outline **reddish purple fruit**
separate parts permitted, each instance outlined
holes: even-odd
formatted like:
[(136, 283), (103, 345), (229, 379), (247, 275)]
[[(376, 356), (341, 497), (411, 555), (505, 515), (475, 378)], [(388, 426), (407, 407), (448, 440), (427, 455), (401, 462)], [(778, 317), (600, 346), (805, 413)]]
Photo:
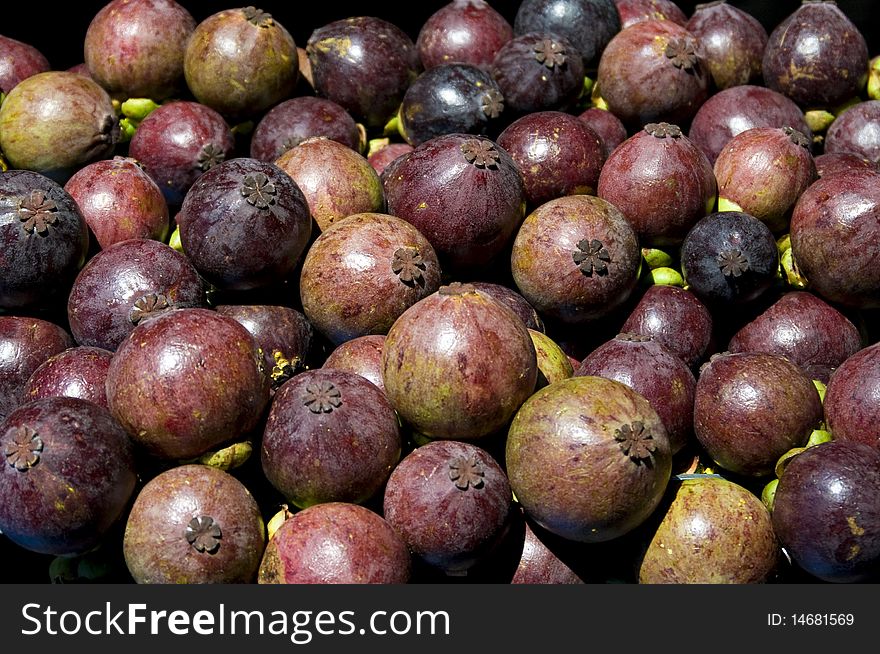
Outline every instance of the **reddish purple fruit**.
[(817, 428), (822, 419), (822, 405), (816, 388), (809, 377), (792, 362), (781, 356), (758, 353), (726, 353), (715, 356), (702, 367), (696, 386), (694, 406), (694, 428), (697, 439), (708, 454), (720, 467), (740, 475), (758, 477), (771, 476), (778, 459), (791, 449), (804, 446), (813, 430)]
[(635, 23), (647, 20), (669, 20), (684, 27), (689, 19), (682, 9), (671, 0), (614, 0), (621, 20), (621, 30)]
[(880, 345), (873, 344), (860, 350), (845, 360), (831, 376), (827, 387), (824, 404), (826, 424), (836, 440), (861, 442), (880, 450), (880, 413), (875, 399), (880, 389)]
[(25, 385), (22, 394), (25, 402), (56, 396), (81, 398), (107, 408), (105, 382), (112, 354), (109, 350), (85, 346), (78, 346), (69, 348), (52, 356), (41, 364), (31, 375)]
[(824, 153), (830, 153), (846, 152), (854, 154), (875, 165), (880, 164), (880, 100), (870, 100), (858, 103), (839, 114), (828, 129), (824, 143)]
[(10, 413), (0, 425), (0, 443), (3, 455), (0, 467), (0, 531), (13, 542), (30, 551), (63, 556), (83, 554), (100, 545), (110, 529), (123, 514), (137, 482), (132, 445), (124, 431), (107, 409), (82, 399), (65, 397), (52, 397), (31, 402)]
[(381, 177), (386, 168), (394, 161), (403, 155), (410, 152), (415, 148), (407, 143), (388, 143), (376, 149), (369, 152), (367, 159), (370, 164)]
[(368, 335), (354, 338), (339, 345), (327, 357), (322, 367), (352, 372), (365, 378), (385, 393), (385, 389), (382, 374), (382, 353), (386, 335)]
[(176, 309), (142, 322), (118, 348), (111, 363), (106, 383), (108, 403), (112, 412), (136, 442), (154, 457), (166, 460), (184, 460), (196, 457), (219, 445), (234, 441), (256, 427), (269, 400), (268, 376), (263, 370), (262, 356), (251, 334), (236, 320), (205, 309)]
[(521, 171), (527, 203), (533, 208), (558, 197), (577, 194), (595, 195), (605, 158), (602, 142), (597, 133), (575, 116), (557, 111), (533, 112), (516, 120), (502, 131), (496, 142), (509, 153)]
[(528, 328), (540, 332), (545, 332), (545, 327), (543, 321), (532, 305), (521, 295), (507, 286), (489, 282), (474, 281), (469, 283), (480, 292), (505, 305), (516, 313)]
[(6, 36), (0, 35), (0, 92), (7, 94), (21, 81), (36, 74), (50, 70), (50, 64), (44, 55), (35, 47), (31, 45)]
[(529, 520), (522, 520), (523, 532), (521, 550), (515, 571), (510, 581), (511, 584), (542, 584), (546, 585), (573, 584), (582, 584), (587, 582), (579, 573), (580, 566), (575, 554), (581, 554), (572, 543), (531, 524)]
[(364, 503), (380, 492), (401, 456), (402, 443), (396, 414), (383, 392), (360, 375), (336, 369), (326, 368), (304, 372), (284, 384), (274, 396), (262, 437), (261, 452), (262, 469), (268, 480), (290, 503), (301, 508), (327, 502)]
[(609, 111), (593, 107), (586, 110), (578, 116), (589, 127), (598, 135), (602, 144), (606, 159), (616, 147), (625, 141), (628, 136), (627, 130), (619, 118)]
[(697, 145), (684, 135), (678, 126), (667, 123), (650, 123), (617, 148), (605, 163), (599, 176), (598, 195), (621, 210), (638, 235), (641, 246), (678, 246), (694, 224), (713, 209), (716, 196), (716, 183), (711, 164)]
[(823, 152), (823, 154), (814, 157), (818, 177), (828, 177), (840, 173), (847, 173), (853, 170), (869, 170), (878, 171), (878, 166), (856, 154), (849, 152)]
[(483, 0), (452, 0), (428, 17), (419, 30), (416, 45), (421, 63), (426, 70), (435, 66), (448, 63), (466, 63), (488, 70), (498, 50), (513, 37), (513, 28), (504, 16)]
[(511, 488), (503, 469), (485, 450), (470, 444), (457, 441), (434, 441), (420, 447), (406, 456), (392, 472), (385, 490), (383, 504), (385, 518), (394, 530), (399, 533), (411, 551), (427, 563), (448, 573), (461, 574), (489, 556), (507, 531), (512, 504)]
[(135, 582), (141, 584), (226, 584), (254, 582), (266, 542), (266, 531), (258, 504), (244, 485), (229, 473), (205, 465), (182, 465), (163, 472), (149, 480), (137, 496), (127, 520), (122, 546), (126, 565)]
[(74, 199), (99, 246), (104, 249), (117, 242), (130, 239), (152, 239), (165, 242), (169, 228), (169, 213), (167, 203), (159, 187), (136, 160), (118, 156), (110, 160), (96, 162), (83, 167), (70, 178), (64, 188)]
[(405, 584), (410, 580), (411, 556), (403, 539), (382, 517), (362, 506), (346, 503), (332, 502), (314, 506), (297, 513), (284, 522), (267, 544), (258, 572), (258, 584)]

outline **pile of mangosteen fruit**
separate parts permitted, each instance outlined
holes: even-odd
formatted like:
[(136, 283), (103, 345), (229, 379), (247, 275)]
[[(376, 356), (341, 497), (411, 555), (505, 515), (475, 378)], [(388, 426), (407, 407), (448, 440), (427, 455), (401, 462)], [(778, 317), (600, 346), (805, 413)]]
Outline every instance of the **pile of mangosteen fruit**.
[(687, 5), (666, 0), (457, 0), (435, 3), (426, 19), (407, 25), (361, 11), (339, 15), (294, 37), (286, 8), (230, 7), (200, 14), (173, 0), (111, 0), (90, 16), (75, 66), (54, 69), (38, 41), (25, 42), (10, 23), (0, 38), (0, 545), (13, 580), (37, 583), (712, 583), (871, 582), (880, 576), (880, 63), (842, 1), (802, 0), (770, 26), (735, 1)]

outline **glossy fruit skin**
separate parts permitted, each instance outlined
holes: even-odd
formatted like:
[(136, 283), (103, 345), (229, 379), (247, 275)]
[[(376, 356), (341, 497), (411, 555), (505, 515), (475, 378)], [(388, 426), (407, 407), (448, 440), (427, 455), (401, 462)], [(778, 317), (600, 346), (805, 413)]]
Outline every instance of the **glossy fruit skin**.
[(206, 309), (175, 309), (139, 324), (117, 349), (109, 369), (106, 383), (108, 403), (112, 412), (133, 439), (153, 457), (164, 460), (184, 460), (196, 457), (218, 445), (232, 441), (246, 434), (258, 424), (269, 399), (268, 377), (262, 369), (262, 357), (251, 334), (237, 321)]
[(835, 440), (865, 443), (880, 451), (880, 431), (877, 426), (878, 412), (874, 398), (880, 385), (880, 345), (871, 344), (852, 355), (843, 362), (831, 376), (827, 387), (824, 406), (826, 423), (834, 436)]
[(37, 48), (30, 44), (6, 36), (0, 35), (0, 92), (8, 94), (12, 88), (22, 80), (33, 75), (50, 70), (50, 65), (47, 59)]
[(843, 172), (845, 173), (853, 169), (870, 170), (877, 172), (880, 168), (875, 164), (851, 152), (824, 152), (820, 155), (814, 156), (814, 160), (817, 170), (817, 176), (822, 177), (831, 176)]
[(114, 244), (92, 257), (76, 278), (67, 300), (67, 316), (71, 331), (77, 344), (103, 348), (113, 352), (144, 318), (169, 308), (206, 306), (205, 284), (189, 260), (182, 254), (163, 243), (149, 239), (133, 239)]
[(183, 63), (186, 44), (196, 25), (195, 20), (188, 10), (173, 0), (112, 0), (99, 9), (92, 19), (85, 34), (84, 47), (85, 64), (91, 76), (112, 95), (126, 98), (150, 98), (158, 102), (179, 91), (184, 85)]
[(445, 63), (467, 63), (488, 70), (498, 49), (513, 37), (513, 28), (504, 16), (493, 8), (484, 0), (452, 0), (432, 14), (421, 26), (415, 43), (422, 65), (426, 70)]
[(73, 346), (74, 342), (69, 333), (62, 327), (52, 322), (37, 318), (2, 315), (0, 319), (0, 421), (27, 399), (24, 393), (24, 387), (30, 377), (39, 366), (51, 357)]
[(297, 513), (284, 522), (267, 545), (258, 573), (258, 584), (404, 584), (409, 582), (412, 562), (410, 554), (401, 536), (379, 515), (359, 505), (339, 502), (333, 502), (313, 506)]
[(444, 63), (430, 68), (419, 75), (406, 90), (399, 110), (400, 130), (408, 144), (415, 146), (435, 137), (452, 133), (487, 134), (498, 122), (504, 111), (504, 101), (500, 87), (489, 72), (477, 66), (461, 63)]
[(573, 43), (555, 33), (536, 31), (516, 36), (499, 49), (492, 64), (491, 72), (499, 87), (504, 100), (506, 115), (515, 117), (534, 112), (550, 110), (566, 111), (572, 108), (583, 91), (584, 66)]
[(475, 281), (469, 283), (479, 291), (504, 304), (518, 315), (527, 328), (540, 332), (544, 332), (545, 328), (542, 318), (522, 295), (505, 285), (488, 282)]
[(606, 159), (614, 149), (628, 138), (627, 130), (619, 118), (609, 111), (593, 107), (582, 112), (578, 117), (600, 137)]
[(827, 131), (824, 146), (824, 153), (848, 152), (859, 156), (875, 165), (880, 164), (880, 100), (868, 100), (857, 104), (847, 109), (836, 118)]
[(513, 159), (492, 141), (483, 137), (459, 134), (439, 136), (421, 145), (384, 171), (383, 180), (388, 213), (408, 221), (423, 233), (434, 248), (444, 272), (461, 276), (482, 269), (494, 260), (511, 241), (525, 214), (525, 199), (522, 177)]
[(315, 88), (318, 95), (335, 101), (369, 129), (382, 127), (395, 113), (407, 88), (421, 71), (418, 50), (409, 36), (394, 24), (378, 18), (367, 16), (355, 16), (326, 24), (314, 30), (309, 37), (306, 46)]
[(606, 48), (599, 63), (596, 81), (599, 93), (613, 113), (631, 130), (653, 122), (666, 122), (686, 126), (709, 95), (710, 74), (697, 39), (684, 28), (669, 20), (649, 20), (636, 23), (615, 35)]
[(620, 328), (621, 332), (637, 334), (648, 337), (677, 354), (693, 370), (711, 350), (714, 341), (713, 318), (708, 308), (691, 292), (674, 286), (652, 285), (644, 294)]
[(150, 239), (165, 241), (168, 235), (170, 221), (167, 203), (159, 187), (136, 160), (126, 157), (117, 156), (112, 159), (92, 163), (80, 169), (69, 179), (64, 188), (74, 199), (99, 246), (104, 249), (117, 242), (134, 238)]
[(686, 14), (671, 0), (614, 0), (621, 20), (621, 29), (644, 20), (669, 20), (682, 26), (686, 25), (688, 19)]
[(582, 584), (587, 582), (579, 573), (576, 555), (578, 549), (571, 547), (572, 543), (549, 533), (537, 526), (533, 527), (529, 520), (522, 519), (523, 534), (521, 550), (514, 574), (510, 580), (510, 584)]
[[(511, 487), (527, 516), (552, 533), (570, 540), (593, 543), (607, 541), (622, 536), (643, 522), (659, 504), (670, 477), (672, 457), (666, 432), (659, 417), (646, 399), (622, 383), (600, 377), (582, 376), (563, 380), (539, 390), (526, 401), (513, 420), (508, 433), (505, 456)], [(632, 458), (623, 451), (616, 437), (624, 427), (651, 437), (642, 442), (653, 446), (654, 450), (641, 452), (646, 458)]]
[(163, 104), (148, 115), (139, 125), (129, 144), (129, 155), (140, 162), (161, 189), (170, 208), (178, 210), (186, 193), (197, 178), (214, 166), (233, 156), (235, 144), (231, 130), (221, 115), (206, 105), (189, 101), (174, 101)]
[[(682, 269), (690, 290), (707, 305), (716, 305), (726, 302), (744, 304), (754, 300), (770, 288), (778, 271), (779, 255), (775, 240), (769, 228), (760, 220), (742, 212), (729, 211), (712, 213), (697, 222), (683, 241), (681, 251)], [(732, 268), (730, 274), (725, 274), (721, 261), (729, 254), (734, 257), (741, 256), (745, 263), (737, 269), (742, 271), (738, 277)]]
[(776, 490), (772, 517), (774, 529), (782, 545), (800, 567), (820, 580), (836, 583), (853, 583), (875, 579), (880, 565), (880, 543), (878, 523), (880, 488), (880, 453), (865, 444), (835, 440), (811, 447), (794, 457), (785, 468)]
[[(540, 314), (552, 317), (566, 324), (582, 324), (607, 315), (626, 301), (635, 288), (641, 259), (637, 236), (621, 212), (609, 202), (595, 196), (575, 195), (553, 200), (540, 206), (526, 218), (514, 241), (511, 257), (511, 268), (514, 281), (519, 291)], [(605, 273), (601, 272), (604, 261), (595, 261), (595, 272), (586, 259), (583, 264), (587, 272), (578, 263), (579, 253), (588, 254), (594, 240), (599, 242), (599, 253), (608, 257)]]
[(536, 207), (558, 197), (576, 194), (594, 195), (605, 159), (603, 146), (598, 134), (577, 117), (562, 112), (548, 111), (531, 113), (516, 120), (505, 128), (497, 138), (497, 143), (509, 153), (522, 173), (526, 197), (529, 206)]
[(23, 389), (22, 395), (26, 402), (49, 397), (59, 396), (80, 398), (108, 408), (106, 397), (105, 382), (112, 354), (109, 350), (85, 346), (74, 346), (50, 357), (36, 368), (27, 381)]
[[(100, 544), (111, 527), (122, 515), (135, 489), (137, 479), (132, 445), (124, 431), (105, 408), (79, 398), (53, 397), (34, 401), (20, 407), (8, 415), (0, 426), (0, 437), (6, 453), (0, 473), (0, 529), (7, 538), (28, 550), (53, 555), (73, 555), (85, 553)], [(26, 451), (12, 447), (23, 439), (26, 444)], [(27, 459), (16, 458), (8, 452), (23, 454)], [(14, 465), (18, 460), (24, 469)]]
[(382, 352), (386, 335), (367, 335), (349, 340), (336, 347), (327, 357), (322, 367), (346, 371), (361, 375), (385, 393), (385, 389), (382, 374)]
[(722, 2), (710, 2), (698, 5), (685, 27), (700, 40), (716, 89), (721, 90), (741, 85), (761, 82), (763, 57), (769, 36), (766, 30), (759, 20), (739, 7)]
[(505, 427), (521, 404), (533, 391), (537, 377), (536, 354), (526, 327), (509, 308), (465, 284), (452, 284), (418, 302), (404, 312), (389, 330), (382, 352), (383, 380), (389, 399), (404, 421), (429, 438), (471, 440), (485, 437)]
[(811, 143), (806, 136), (790, 127), (780, 128), (765, 127), (749, 129), (733, 137), (724, 147), (714, 164), (714, 171), (718, 186), (719, 203), (723, 200), (735, 203), (744, 212), (765, 222), (774, 234), (781, 234), (787, 230), (793, 208), (799, 197), (818, 176), (813, 158), (809, 150)]
[(342, 144), (324, 137), (313, 137), (286, 151), (274, 163), (292, 178), (304, 195), (313, 218), (319, 230), (325, 230), (337, 221), (353, 214), (384, 211), (385, 202), (381, 179), (363, 155)]
[(397, 217), (376, 213), (359, 213), (347, 217), (329, 227), (311, 245), (304, 259), (300, 275), (300, 297), (304, 312), (313, 326), (336, 345), (359, 336), (387, 333), (395, 321), (407, 308), (440, 289), (441, 271), (436, 254), (427, 239), (411, 224)]
[(512, 506), (511, 488), (503, 469), (485, 450), (471, 444), (458, 441), (432, 441), (412, 451), (392, 471), (384, 492), (383, 509), (386, 520), (401, 536), (411, 551), (431, 566), (453, 573), (465, 571), (487, 557), (505, 534)]
[(817, 428), (822, 419), (822, 405), (817, 391), (810, 378), (788, 359), (775, 355), (759, 353), (725, 354), (714, 357), (702, 367), (696, 386), (694, 405), (694, 429), (697, 439), (709, 455), (720, 467), (741, 475), (757, 477), (772, 475), (777, 459), (791, 449), (804, 446), (813, 430)]
[(827, 107), (837, 105), (857, 95), (867, 79), (868, 67), (868, 49), (864, 36), (834, 2), (805, 2), (774, 28), (769, 37), (762, 64), (763, 78), (766, 86), (784, 94), (803, 107)]
[(639, 584), (752, 584), (767, 583), (779, 564), (779, 545), (774, 532), (770, 514), (758, 497), (741, 485), (717, 476), (684, 479), (670, 483), (671, 499), (639, 565)]
[(809, 281), (811, 290), (827, 301), (850, 307), (865, 308), (880, 306), (880, 272), (873, 263), (873, 253), (860, 244), (873, 241), (877, 228), (880, 209), (880, 174), (874, 171), (853, 171), (819, 179), (802, 194), (793, 211), (790, 230), (793, 255), (801, 272)]
[(666, 123), (650, 123), (616, 148), (605, 163), (599, 176), (597, 195), (617, 207), (625, 216), (636, 232), (642, 246), (665, 247), (679, 245), (693, 225), (712, 210), (715, 202), (717, 187), (711, 164), (697, 145), (684, 135), (677, 126)]
[[(136, 584), (254, 583), (266, 540), (265, 527), (258, 504), (244, 484), (227, 472), (206, 465), (181, 465), (160, 473), (148, 481), (137, 496), (127, 520), (122, 544), (126, 565)], [(197, 535), (190, 526), (199, 518), (210, 519), (210, 525), (219, 528), (219, 538), (207, 537), (205, 542), (210, 549), (199, 551), (197, 538), (191, 543), (187, 534)]]
[(67, 71), (49, 71), (33, 75), (22, 81), (9, 93), (0, 109), (0, 146), (11, 168), (31, 170), (41, 173), (62, 184), (80, 167), (93, 161), (110, 156), (119, 140), (119, 124), (109, 96), (106, 91), (91, 79)]
[(733, 137), (745, 130), (758, 127), (793, 127), (812, 140), (812, 133), (805, 121), (803, 112), (794, 101), (782, 94), (762, 86), (750, 85), (741, 85), (722, 90), (708, 98), (699, 108), (691, 123), (687, 136), (700, 146), (713, 165), (726, 144)]
[(219, 288), (233, 290), (249, 290), (266, 286), (292, 273), (306, 249), (311, 235), (312, 223), (306, 198), (295, 181), (276, 165), (249, 158), (235, 158), (214, 166), (192, 184), (176, 217), (183, 251), (204, 278)]
[(0, 250), (3, 254), (0, 264), (0, 309), (16, 311), (23, 308), (48, 307), (61, 293), (65, 292), (85, 261), (89, 244), (88, 227), (74, 199), (59, 184), (36, 172), (21, 170), (11, 170), (0, 175)]
[(514, 22), (514, 34), (518, 36), (534, 31), (554, 32), (571, 41), (576, 50), (580, 52), (585, 66), (595, 65), (610, 40), (621, 29), (620, 16), (613, 0), (523, 0), (518, 8)]
[(784, 356), (800, 367), (811, 378), (827, 383), (834, 370), (862, 348), (862, 338), (857, 328), (846, 316), (814, 294), (804, 291), (792, 291), (784, 295), (759, 316), (741, 328), (729, 342), (727, 350), (731, 352), (762, 352)]
[(358, 127), (353, 118), (338, 104), (329, 100), (312, 96), (301, 96), (282, 101), (271, 108), (259, 121), (251, 138), (250, 147), (250, 157), (266, 162), (274, 162), (287, 150), (312, 137), (323, 136), (341, 143), (356, 151), (360, 149), (361, 138)]
[(308, 370), (285, 383), (274, 396), (267, 418), (260, 451), (262, 470), (271, 484), (290, 502), (300, 508), (328, 502), (365, 503), (381, 491), (401, 456), (402, 442), (396, 413), (383, 392), (359, 374), (335, 369)]
[(211, 15), (198, 24), (187, 42), (184, 57), (184, 72), (188, 88), (198, 101), (214, 109), (227, 118), (234, 120), (257, 115), (290, 96), (294, 91), (299, 71), (296, 44), (287, 29), (269, 14), (259, 9), (248, 7), (237, 9), (227, 9)]
[(672, 454), (676, 454), (691, 440), (693, 433), (693, 412), (696, 378), (685, 362), (661, 344), (634, 334), (621, 333), (613, 339), (601, 345), (588, 355), (574, 372), (574, 376), (597, 376), (618, 381), (630, 387), (648, 400), (661, 419), (666, 430)]
[(389, 143), (372, 153), (368, 154), (367, 159), (370, 164), (381, 177), (385, 169), (395, 160), (405, 154), (410, 152), (415, 148), (407, 143), (395, 143)]

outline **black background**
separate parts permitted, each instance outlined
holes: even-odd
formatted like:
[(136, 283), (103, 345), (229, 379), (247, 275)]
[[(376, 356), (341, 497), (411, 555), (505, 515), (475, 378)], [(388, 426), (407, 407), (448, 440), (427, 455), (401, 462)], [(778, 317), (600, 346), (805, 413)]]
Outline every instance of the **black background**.
[[(23, 0), (3, 0), (0, 12), (0, 34), (29, 43), (42, 51), (54, 69), (66, 69), (83, 61), (82, 43), (92, 16), (106, 3), (100, 0), (81, 0), (47, 4)], [(447, 2), (443, 0), (419, 1), (410, 3), (384, 2), (342, 2), (331, 0), (312, 0), (305, 2), (286, 0), (264, 0), (256, 4), (273, 15), (292, 35), (298, 45), (303, 46), (313, 30), (333, 20), (360, 15), (372, 15), (391, 21), (403, 29), (415, 40), (423, 22)], [(742, 8), (760, 20), (769, 31), (801, 4), (799, 0), (768, 1), (764, 0), (731, 0), (729, 4)], [(880, 32), (870, 20), (874, 3), (870, 0), (839, 0), (837, 4), (860, 29), (867, 39), (870, 55), (880, 54)], [(224, 8), (240, 6), (234, 3), (203, 0), (178, 0), (199, 21)], [(521, 0), (490, 0), (490, 4), (512, 23)], [(681, 2), (676, 3), (690, 16), (697, 2)]]

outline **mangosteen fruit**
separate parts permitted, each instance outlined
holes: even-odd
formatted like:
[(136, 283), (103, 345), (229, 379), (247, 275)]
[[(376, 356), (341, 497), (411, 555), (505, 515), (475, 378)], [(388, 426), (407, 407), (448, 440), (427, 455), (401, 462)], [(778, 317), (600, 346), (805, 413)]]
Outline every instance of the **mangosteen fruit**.
[(671, 0), (613, 0), (620, 15), (621, 29), (644, 20), (670, 20), (685, 27), (688, 19), (683, 10)]
[(581, 569), (577, 555), (583, 553), (578, 550), (579, 544), (561, 538), (542, 529), (527, 519), (522, 519), (523, 534), (520, 553), (514, 574), (510, 580), (510, 584), (540, 584), (544, 585), (583, 584), (587, 582)]
[(868, 100), (851, 106), (838, 115), (827, 131), (824, 143), (824, 153), (846, 152), (854, 154), (875, 165), (880, 164), (880, 100)]
[(490, 556), (493, 550), (503, 538), (509, 525), (512, 508), (511, 488), (503, 469), (488, 452), (472, 444), (449, 440), (428, 442), (404, 457), (391, 473), (384, 492), (383, 507), (385, 519), (402, 538), (410, 550), (428, 565), (454, 575), (464, 574), (476, 564)]
[(288, 30), (267, 12), (253, 6), (243, 8), (225, 9), (209, 16), (198, 24), (187, 41), (183, 61), (183, 66), (187, 87), (199, 102), (210, 107), (229, 119), (236, 120), (257, 115), (293, 94), (298, 78), (298, 59), (296, 45)]
[(365, 378), (355, 373), (331, 368), (306, 371), (285, 383), (274, 396), (263, 433), (261, 449), (262, 469), (270, 483), (293, 505), (302, 508), (325, 502), (365, 503), (380, 492), (401, 455), (402, 444), (397, 415), (383, 392)]
[(311, 235), (312, 223), (306, 198), (295, 181), (276, 165), (249, 158), (236, 158), (218, 164), (198, 178), (187, 193), (176, 219), (179, 228), (182, 250), (202, 276), (218, 288), (229, 290), (249, 290), (266, 286), (291, 274), (303, 255)]
[(85, 261), (89, 244), (88, 227), (74, 199), (58, 183), (36, 172), (24, 170), (11, 170), (0, 175), (0, 238), (3, 244), (3, 254), (0, 260), (0, 309), (15, 310), (26, 308), (49, 308), (67, 290)]
[(523, 296), (508, 286), (492, 282), (478, 281), (471, 281), (470, 284), (479, 291), (504, 304), (520, 317), (528, 329), (544, 333), (545, 329), (543, 321), (534, 308)]
[(773, 527), (780, 543), (798, 566), (813, 577), (830, 583), (850, 583), (876, 580), (880, 564), (880, 453), (867, 444), (835, 439), (809, 448), (792, 458), (782, 473), (776, 490), (772, 514)]
[(383, 181), (388, 213), (408, 221), (421, 231), (434, 248), (444, 272), (457, 276), (485, 269), (509, 245), (525, 214), (525, 198), (522, 177), (516, 164), (507, 152), (490, 139), (475, 135), (451, 134), (434, 138), (420, 145), (384, 171)]
[(595, 195), (600, 175), (605, 159), (603, 144), (597, 133), (578, 117), (558, 111), (538, 111), (519, 118), (505, 128), (497, 138), (497, 143), (510, 154), (522, 174), (527, 203), (533, 208), (559, 197), (576, 194)]
[(734, 334), (727, 347), (729, 352), (762, 352), (784, 356), (800, 367), (809, 378), (827, 383), (832, 373), (846, 360), (857, 353), (862, 347), (862, 336), (852, 321), (837, 309), (810, 292), (802, 291), (793, 291), (784, 294), (765, 311)]
[(84, 399), (68, 397), (52, 397), (28, 402), (9, 414), (0, 425), (3, 460), (0, 469), (0, 531), (13, 542), (30, 551), (61, 556), (84, 554), (100, 545), (110, 530), (123, 514), (135, 490), (137, 479), (132, 445), (126, 433), (106, 408)]
[(136, 443), (154, 458), (162, 460), (187, 460), (246, 435), (258, 425), (269, 399), (268, 373), (264, 372), (263, 356), (250, 333), (238, 321), (207, 309), (189, 308), (171, 310), (139, 323), (117, 349), (109, 367), (106, 384), (109, 409)]
[(196, 26), (195, 20), (188, 10), (173, 0), (111, 0), (96, 13), (89, 24), (84, 39), (84, 62), (91, 76), (114, 97), (126, 98), (149, 98), (160, 101), (180, 91), (184, 86), (184, 56), (187, 43)]
[(606, 316), (623, 304), (635, 289), (641, 262), (641, 254), (636, 233), (618, 208), (601, 198), (585, 195), (572, 195), (550, 201), (538, 207), (525, 219), (514, 240), (511, 258), (512, 277), (519, 291), (538, 312), (566, 324), (581, 324)]
[(600, 137), (606, 160), (614, 149), (629, 137), (625, 126), (614, 114), (607, 110), (596, 107), (590, 107), (577, 116)]
[(382, 352), (386, 335), (367, 335), (354, 338), (342, 343), (332, 350), (325, 360), (322, 367), (347, 371), (360, 375), (375, 385), (381, 390), (385, 391), (382, 375)]
[(631, 130), (653, 122), (667, 122), (679, 125), (687, 125), (705, 100), (709, 97), (710, 73), (700, 42), (691, 32), (670, 20), (648, 20), (638, 22), (621, 31), (611, 39), (601, 57), (596, 78), (597, 92), (610, 110)]
[(681, 261), (684, 278), (690, 290), (707, 305), (718, 305), (722, 303), (744, 304), (753, 301), (769, 289), (775, 280), (779, 267), (779, 253), (773, 234), (764, 222), (746, 213), (735, 211), (724, 211), (710, 214), (697, 222), (688, 233), (681, 246)]
[(32, 45), (7, 36), (0, 35), (0, 92), (7, 94), (21, 81), (36, 74), (50, 70), (50, 65), (46, 57), (39, 49)]
[(721, 211), (742, 211), (765, 222), (775, 235), (787, 231), (793, 207), (802, 193), (817, 177), (816, 167), (810, 151), (811, 141), (806, 135), (789, 126), (783, 128), (765, 127), (753, 128), (740, 133), (729, 140), (715, 162), (714, 171), (718, 186), (718, 206)]
[(826, 424), (836, 440), (862, 442), (880, 450), (880, 432), (878, 420), (879, 413), (876, 398), (880, 384), (880, 345), (872, 344), (847, 357), (831, 375), (826, 388), (824, 407)]
[(621, 327), (622, 332), (645, 336), (666, 347), (680, 357), (693, 369), (709, 354), (714, 343), (713, 320), (711, 312), (693, 293), (678, 287), (662, 285), (653, 285), (646, 290)]
[(383, 211), (385, 206), (382, 184), (378, 175), (363, 155), (336, 141), (323, 137), (312, 137), (287, 150), (275, 161), (275, 165), (290, 176), (302, 192), (312, 216), (319, 230), (323, 231), (335, 222), (353, 214)]
[(780, 551), (769, 512), (760, 499), (745, 487), (716, 475), (683, 475), (671, 482), (669, 490), (670, 500), (639, 564), (639, 584), (755, 584), (769, 582), (778, 567)]
[(367, 160), (381, 178), (386, 167), (403, 155), (412, 151), (415, 148), (407, 143), (390, 142), (387, 138), (372, 141), (367, 156)]
[(314, 327), (336, 345), (355, 337), (373, 334), (385, 334), (400, 315), (411, 306), (439, 289), (441, 278), (440, 266), (433, 248), (427, 239), (412, 225), (401, 218), (380, 213), (357, 213), (334, 223), (321, 233), (308, 249), (300, 273), (300, 297), (305, 315)]
[(488, 70), (498, 49), (514, 36), (512, 26), (505, 17), (484, 0), (451, 0), (429, 16), (421, 26), (415, 43), (422, 66), (426, 69), (448, 63), (465, 63)]
[(851, 99), (862, 90), (867, 80), (869, 65), (867, 42), (858, 28), (833, 0), (806, 0), (771, 31), (762, 62), (763, 83), (770, 89), (781, 92), (802, 107), (832, 107)]
[(722, 353), (714, 356), (702, 366), (695, 389), (693, 417), (694, 432), (699, 443), (717, 465), (736, 474), (751, 477), (763, 477), (773, 474), (777, 460), (788, 451), (806, 444), (812, 431), (822, 422), (822, 403), (815, 385), (801, 369), (785, 357), (763, 353)]
[(383, 127), (396, 112), (408, 87), (421, 71), (418, 50), (408, 34), (391, 22), (373, 16), (355, 16), (325, 24), (315, 29), (309, 37), (305, 48), (310, 65), (314, 88), (318, 95), (337, 102), (369, 130)]
[(204, 282), (187, 257), (164, 243), (150, 239), (130, 239), (112, 245), (94, 255), (76, 277), (67, 299), (67, 317), (72, 335), (78, 344), (115, 351), (120, 343), (139, 323), (170, 309), (179, 308), (202, 307), (206, 305)]
[(105, 349), (86, 346), (73, 346), (51, 356), (36, 368), (25, 383), (22, 393), (25, 402), (56, 396), (80, 398), (108, 408), (105, 385), (107, 373), (113, 353)]
[(677, 125), (662, 123), (650, 123), (620, 145), (608, 158), (599, 175), (597, 195), (617, 207), (626, 217), (635, 230), (643, 247), (664, 247), (680, 245), (685, 236), (697, 221), (712, 211), (715, 205), (717, 187), (711, 164), (698, 146), (686, 136)]
[(624, 383), (647, 399), (660, 417), (666, 430), (671, 451), (674, 456), (687, 445), (693, 435), (693, 413), (696, 379), (692, 371), (681, 358), (661, 344), (652, 340), (649, 336), (627, 333), (622, 333), (601, 345), (588, 355), (574, 372), (574, 376), (598, 376)]
[(282, 523), (267, 545), (259, 567), (257, 580), (259, 584), (406, 584), (410, 579), (412, 560), (405, 542), (383, 517), (360, 505), (341, 502), (330, 502), (313, 506), (296, 513)]
[(100, 248), (106, 248), (119, 241), (138, 238), (165, 241), (168, 235), (170, 222), (168, 206), (162, 191), (138, 161), (128, 157), (117, 156), (110, 160), (98, 161), (80, 168), (67, 182), (64, 188), (74, 199)]
[(831, 152), (826, 151), (821, 154), (814, 157), (814, 161), (817, 171), (817, 177), (824, 177), (833, 175), (842, 172), (846, 172), (854, 169), (878, 171), (878, 166), (854, 153), (845, 151)]
[(672, 456), (666, 431), (661, 420), (646, 398), (621, 382), (594, 376), (580, 376), (560, 381), (535, 392), (518, 411), (510, 427), (506, 441), (505, 460), (512, 490), (528, 516), (543, 528), (563, 538), (581, 542), (603, 542), (623, 536), (641, 524), (658, 506), (671, 476)]
[(127, 519), (122, 546), (127, 567), (134, 581), (139, 584), (209, 584), (253, 583), (265, 548), (266, 532), (258, 504), (246, 486), (233, 475), (209, 466), (192, 464), (177, 466), (160, 473), (148, 481), (137, 495)]
[(88, 78), (66, 71), (49, 71), (33, 75), (18, 83), (9, 93), (0, 107), (0, 147), (11, 167), (39, 172), (62, 184), (81, 166), (110, 156), (119, 140), (119, 122), (108, 94), (99, 84)]

